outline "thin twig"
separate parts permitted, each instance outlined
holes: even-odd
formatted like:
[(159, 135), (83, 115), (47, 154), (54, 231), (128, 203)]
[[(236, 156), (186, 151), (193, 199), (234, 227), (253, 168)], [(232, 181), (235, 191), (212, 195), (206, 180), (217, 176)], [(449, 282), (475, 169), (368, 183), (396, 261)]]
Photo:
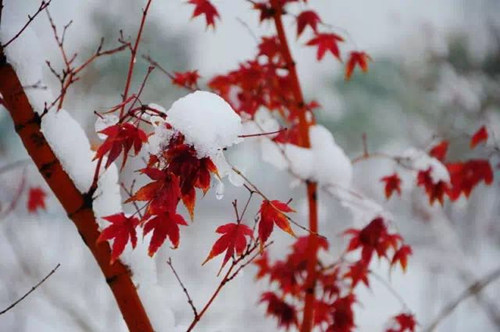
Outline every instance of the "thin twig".
[(13, 303), (5, 309), (0, 312), (0, 316), (1, 315), (12, 309), (14, 307), (28, 296), (42, 284), (50, 277), (54, 274), (61, 264), (59, 263), (58, 263), (55, 268), (51, 271), (39, 282), (20, 298)]
[(435, 330), (438, 325), (456, 309), (461, 302), (474, 295), (480, 292), (492, 282), (499, 278), (500, 278), (500, 267), (495, 270), (481, 279), (473, 283), (468, 287), (454, 300), (444, 307), (438, 315), (434, 320), (424, 331), (431, 332)]
[(409, 309), (408, 305), (406, 303), (402, 297), (386, 280), (376, 273), (370, 269), (369, 273), (383, 285), (387, 288), (386, 289), (390, 291), (396, 299), (400, 302), (404, 309), (403, 311), (408, 311)]
[[(123, 102), (128, 98), (128, 94), (133, 75), (134, 66), (136, 61), (136, 56), (139, 45), (144, 27), (148, 11), (150, 7), (152, 0), (148, 0), (148, 1), (144, 10), (138, 32), (136, 38), (135, 43), (131, 51), (131, 55), (126, 82), (122, 98)], [(120, 111), (120, 119), (125, 111), (125, 107), (123, 106)]]
[(182, 288), (188, 300), (188, 302), (191, 307), (193, 311), (195, 319), (197, 316), (198, 318), (198, 313), (193, 301), (189, 294), (188, 290), (187, 289), (184, 285), (174, 267), (172, 261), (170, 257), (169, 257), (167, 261), (167, 263), (171, 269), (180, 285)]
[[(28, 15), (28, 20), (24, 26), (8, 41), (5, 44), (1, 45), (1, 48), (5, 48), (11, 44), (14, 40), (18, 38), (31, 23), (38, 15), (41, 12), (46, 8), (47, 8), (52, 0), (47, 0), (49, 1), (42, 1), (36, 13), (32, 15)], [(0, 13), (0, 17), (1, 15), (1, 9), (3, 9), (3, 3), (1, 6)]]

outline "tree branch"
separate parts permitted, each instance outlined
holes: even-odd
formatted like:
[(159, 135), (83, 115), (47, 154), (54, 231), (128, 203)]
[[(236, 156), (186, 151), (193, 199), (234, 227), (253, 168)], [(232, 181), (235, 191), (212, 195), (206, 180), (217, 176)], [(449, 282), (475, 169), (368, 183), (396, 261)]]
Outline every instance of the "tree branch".
[(0, 92), (4, 99), (5, 105), (10, 114), (16, 131), (20, 137), (28, 153), (47, 183), (50, 187), (75, 225), (83, 240), (90, 250), (99, 265), (108, 285), (112, 291), (119, 308), (130, 331), (153, 331), (151, 324), (139, 297), (128, 268), (119, 261), (111, 265), (111, 250), (108, 242), (96, 243), (100, 234), (92, 206), (93, 202), (92, 197), (93, 191), (83, 194), (79, 192), (50, 147), (41, 131), (41, 117), (34, 112), (13, 67), (6, 60), (2, 51), (0, 56), (3, 60), (0, 64)]
[[(42, 1), (36, 13), (32, 15), (28, 15), (28, 20), (22, 28), (9, 40), (4, 44), (1, 45), (1, 48), (5, 48), (11, 44), (14, 40), (18, 38), (31, 23), (45, 8), (47, 8), (52, 0), (47, 0), (49, 1)], [(3, 0), (0, 6), (0, 17), (1, 17), (3, 6)]]
[(495, 270), (481, 279), (473, 283), (467, 288), (454, 300), (444, 307), (438, 315), (434, 320), (425, 330), (426, 332), (430, 332), (434, 331), (441, 322), (447, 317), (457, 308), (459, 304), (468, 298), (475, 295), (479, 293), (492, 282), (499, 278), (500, 278), (500, 267)]
[(30, 290), (17, 300), (5, 309), (1, 311), (0, 310), (0, 315), (4, 314), (5, 313), (13, 308), (22, 301), (34, 291), (41, 285), (50, 277), (54, 274), (61, 264), (59, 263), (58, 263), (55, 268), (51, 271), (39, 282), (35, 285)]

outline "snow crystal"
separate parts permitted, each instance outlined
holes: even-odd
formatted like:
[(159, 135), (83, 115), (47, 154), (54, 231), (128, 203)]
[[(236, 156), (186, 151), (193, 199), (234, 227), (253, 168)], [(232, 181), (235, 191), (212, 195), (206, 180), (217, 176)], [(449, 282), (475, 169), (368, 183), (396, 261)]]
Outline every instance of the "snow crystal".
[(213, 93), (204, 91), (196, 91), (175, 101), (167, 113), (167, 122), (184, 135), (186, 139), (186, 143), (192, 145), (196, 150), (199, 157), (212, 157), (220, 150), (242, 141), (238, 136), (242, 134), (242, 128), (241, 119), (226, 101), (219, 96)]
[(448, 183), (450, 182), (450, 176), (447, 169), (440, 161), (435, 158), (430, 156), (425, 152), (421, 150), (414, 148), (409, 148), (401, 154), (402, 162), (409, 167), (421, 171), (427, 171), (430, 167), (431, 171), (430, 173), (433, 183), (437, 183), (441, 181)]
[(290, 162), (290, 170), (296, 175), (305, 180), (311, 180), (317, 182), (321, 185), (333, 184), (347, 188), (350, 187), (353, 172), (351, 162), (342, 149), (336, 143), (332, 134), (324, 127), (320, 125), (315, 125), (310, 127), (309, 133), (310, 135), (311, 148), (304, 148), (289, 144), (285, 145), (285, 153), (287, 158)]

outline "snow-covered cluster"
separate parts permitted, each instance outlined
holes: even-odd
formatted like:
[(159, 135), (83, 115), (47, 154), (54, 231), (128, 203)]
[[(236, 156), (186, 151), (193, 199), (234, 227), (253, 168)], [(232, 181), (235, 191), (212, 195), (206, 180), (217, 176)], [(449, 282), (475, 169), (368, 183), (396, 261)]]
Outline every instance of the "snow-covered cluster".
[(419, 171), (426, 171), (429, 169), (431, 169), (430, 173), (433, 183), (437, 183), (441, 181), (448, 183), (450, 182), (450, 176), (448, 171), (444, 165), (437, 159), (428, 155), (426, 152), (415, 148), (410, 148), (401, 153), (401, 162), (409, 168)]
[(174, 102), (167, 113), (167, 122), (176, 130), (182, 133), (185, 137), (186, 143), (192, 145), (195, 149), (199, 157), (212, 157), (222, 149), (229, 147), (241, 141), (240, 137), (242, 130), (241, 119), (224, 99), (213, 93), (205, 91), (196, 91), (185, 96)]

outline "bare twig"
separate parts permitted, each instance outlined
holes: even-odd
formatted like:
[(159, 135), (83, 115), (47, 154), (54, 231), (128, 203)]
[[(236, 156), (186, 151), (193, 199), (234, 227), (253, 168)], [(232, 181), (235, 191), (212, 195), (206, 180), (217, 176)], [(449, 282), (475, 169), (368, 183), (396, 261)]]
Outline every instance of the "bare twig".
[(5, 313), (10, 310), (22, 301), (34, 291), (50, 277), (51, 277), (61, 265), (62, 264), (58, 263), (55, 268), (51, 271), (39, 282), (35, 285), (30, 290), (17, 300), (6, 308), (0, 312), (0, 316), (1, 315)]
[[(47, 0), (49, 1), (42, 1), (37, 11), (32, 15), (28, 15), (28, 20), (24, 26), (9, 40), (4, 44), (0, 46), (2, 47), (0, 48), (5, 48), (8, 46), (21, 35), (24, 31), (38, 15), (41, 12), (46, 8), (47, 8), (52, 0)], [(0, 18), (1, 16), (1, 12), (3, 8), (3, 3), (1, 4), (0, 13)]]
[(474, 282), (459, 295), (456, 299), (452, 301), (444, 307), (438, 315), (432, 322), (424, 331), (429, 332), (434, 331), (441, 322), (447, 317), (457, 308), (459, 304), (468, 298), (480, 292), (492, 282), (500, 278), (500, 267), (489, 274), (475, 282)]
[(188, 290), (187, 289), (184, 285), (174, 267), (172, 261), (170, 257), (169, 257), (167, 261), (167, 263), (171, 269), (180, 285), (182, 288), (188, 300), (188, 302), (191, 307), (193, 311), (195, 319), (197, 316), (198, 318), (198, 313), (193, 301), (189, 294)]
[[(131, 55), (129, 65), (127, 77), (122, 99), (124, 102), (128, 98), (128, 94), (133, 75), (134, 66), (136, 61), (136, 56), (138, 48), (140, 42), (146, 19), (148, 11), (150, 7), (152, 0), (148, 0), (148, 1), (144, 10), (138, 32), (136, 38), (135, 43), (131, 51)], [(125, 111), (125, 107), (123, 106), (120, 111), (120, 119)]]
[[(170, 80), (174, 80), (175, 79), (174, 75), (167, 70), (163, 67), (156, 61), (153, 59), (148, 55), (143, 55), (142, 58), (147, 61), (150, 65), (155, 67), (157, 68), (163, 73), (167, 76), (168, 76)], [(183, 87), (188, 90), (193, 92), (197, 90), (198, 88), (197, 86), (195, 87), (194, 88), (186, 84), (184, 84)]]

